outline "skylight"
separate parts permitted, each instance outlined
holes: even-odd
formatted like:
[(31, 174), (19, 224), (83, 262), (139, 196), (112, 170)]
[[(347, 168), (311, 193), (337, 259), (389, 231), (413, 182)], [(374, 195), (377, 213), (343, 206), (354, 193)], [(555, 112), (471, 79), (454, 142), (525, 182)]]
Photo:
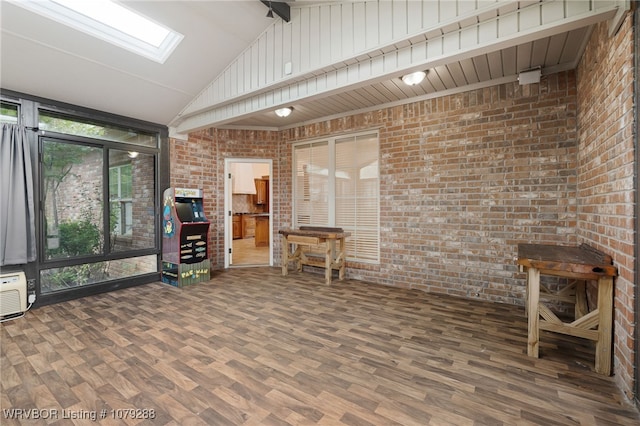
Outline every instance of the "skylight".
[(107, 0), (37, 0), (35, 1), (16, 1), (15, 4), (83, 32), (160, 63), (164, 63), (183, 38), (183, 35), (153, 21), (113, 1)]

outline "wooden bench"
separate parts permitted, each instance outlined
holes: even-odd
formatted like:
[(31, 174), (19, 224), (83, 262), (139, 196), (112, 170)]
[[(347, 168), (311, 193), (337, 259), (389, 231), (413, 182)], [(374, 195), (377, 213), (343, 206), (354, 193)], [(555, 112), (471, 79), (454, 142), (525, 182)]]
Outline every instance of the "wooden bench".
[[(611, 257), (585, 244), (578, 247), (535, 244), (518, 244), (518, 262), (521, 269), (526, 269), (527, 273), (526, 311), (528, 318), (528, 342), (527, 355), (538, 358), (539, 354), (539, 329), (588, 339), (596, 341), (595, 366), (596, 373), (611, 375), (612, 339), (613, 277), (618, 274)], [(583, 282), (574, 288), (564, 289), (554, 293), (540, 283), (540, 275), (546, 275), (578, 279)], [(571, 322), (564, 322), (545, 305), (545, 301), (567, 301), (575, 304), (575, 320)], [(598, 293), (597, 308), (588, 313), (584, 283), (587, 279), (597, 281)]]
[[(288, 263), (292, 261), (295, 262), (297, 271), (302, 271), (302, 266), (307, 265), (311, 266), (324, 267), (325, 271), (325, 282), (327, 285), (331, 284), (331, 276), (333, 270), (338, 270), (340, 280), (344, 279), (345, 261), (345, 239), (352, 234), (345, 232), (340, 228), (333, 228), (304, 226), (297, 229), (286, 229), (280, 230), (282, 245), (282, 276), (288, 275)], [(319, 245), (324, 245), (324, 252), (323, 256), (309, 256), (305, 249)], [(295, 250), (290, 250), (290, 246), (295, 246)]]

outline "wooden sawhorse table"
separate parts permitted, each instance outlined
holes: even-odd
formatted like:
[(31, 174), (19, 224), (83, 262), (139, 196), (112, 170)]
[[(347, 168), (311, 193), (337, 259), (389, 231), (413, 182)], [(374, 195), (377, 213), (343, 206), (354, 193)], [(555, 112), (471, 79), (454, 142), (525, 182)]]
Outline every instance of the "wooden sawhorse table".
[[(300, 229), (286, 229), (280, 230), (282, 245), (282, 276), (288, 275), (288, 263), (292, 261), (296, 262), (296, 267), (297, 271), (302, 271), (302, 265), (320, 266), (325, 268), (325, 282), (327, 285), (331, 284), (331, 276), (334, 269), (339, 270), (339, 280), (344, 279), (345, 263), (345, 239), (352, 234), (345, 232), (340, 228), (306, 227), (300, 227)], [(302, 248), (324, 244), (325, 248), (324, 259), (317, 256), (307, 256)], [(298, 246), (292, 253), (289, 248), (290, 244)]]
[[(539, 354), (539, 333), (540, 329), (596, 341), (595, 371), (601, 374), (611, 375), (612, 341), (613, 277), (617, 275), (617, 269), (612, 264), (612, 258), (584, 244), (579, 247), (535, 244), (518, 244), (518, 262), (519, 267), (527, 269), (527, 300), (526, 307), (528, 318), (528, 355), (537, 358)], [(583, 284), (574, 290), (574, 295), (561, 292), (554, 294), (540, 284), (540, 274), (584, 280), (596, 280), (598, 285), (597, 308), (590, 312), (586, 312), (586, 297)], [(540, 299), (570, 301), (572, 296), (576, 306), (574, 322), (566, 323), (559, 319), (551, 310), (541, 303)]]

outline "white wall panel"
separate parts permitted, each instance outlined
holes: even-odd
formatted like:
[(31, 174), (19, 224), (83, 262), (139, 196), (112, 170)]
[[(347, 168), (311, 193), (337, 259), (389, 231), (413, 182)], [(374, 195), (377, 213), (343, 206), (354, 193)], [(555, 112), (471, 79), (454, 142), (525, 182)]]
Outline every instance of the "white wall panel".
[(309, 41), (308, 45), (309, 61), (309, 69), (316, 69), (322, 65), (321, 57), (321, 44), (323, 43), (322, 36), (322, 28), (320, 18), (320, 12), (318, 8), (309, 9), (309, 16), (308, 33)]
[(523, 31), (525, 30), (532, 29), (540, 25), (540, 9), (533, 7), (525, 9), (519, 13), (519, 31)]
[[(275, 37), (275, 25), (269, 28), (265, 33), (265, 48), (264, 48), (266, 57), (265, 70), (265, 82), (275, 81), (275, 65), (274, 61), (275, 57), (275, 50), (276, 46)], [(279, 69), (282, 64), (278, 64)]]
[(384, 1), (377, 3), (379, 8), (378, 15), (378, 44), (384, 44), (382, 45), (390, 44), (393, 40), (393, 1)]
[(342, 48), (342, 22), (341, 18), (342, 4), (336, 4), (334, 5), (330, 5), (330, 24), (326, 28), (330, 28), (330, 34), (327, 35), (326, 40), (329, 40), (331, 48), (330, 57), (332, 62), (337, 62), (343, 59)]
[(422, 8), (423, 2), (418, 0), (408, 0), (407, 5), (407, 10), (406, 14), (407, 18), (407, 33), (412, 34), (416, 33), (420, 31), (422, 27)]
[(353, 37), (353, 48), (354, 52), (360, 52), (365, 50), (367, 45), (366, 17), (367, 19), (365, 3), (354, 3), (352, 6)]
[(393, 40), (397, 40), (404, 37), (408, 34), (408, 18), (407, 14), (408, 10), (406, 2), (402, 1), (396, 1), (394, 2), (390, 2), (392, 6), (392, 36)]
[(564, 12), (564, 2), (553, 2), (549, 3), (543, 3), (541, 6), (541, 19), (543, 24), (547, 24), (552, 23), (565, 17)]

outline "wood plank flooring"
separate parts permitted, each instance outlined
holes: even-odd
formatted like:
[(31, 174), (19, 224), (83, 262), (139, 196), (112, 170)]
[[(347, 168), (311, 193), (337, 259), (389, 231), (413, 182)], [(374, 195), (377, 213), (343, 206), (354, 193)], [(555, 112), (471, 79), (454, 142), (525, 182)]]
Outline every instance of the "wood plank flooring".
[(269, 265), (270, 257), (270, 251), (269, 247), (255, 247), (255, 238), (247, 238), (243, 239), (239, 239), (233, 240), (232, 247), (233, 252), (232, 261), (233, 266), (246, 266), (250, 265), (267, 266)]
[[(615, 387), (613, 378), (592, 373), (594, 349), (588, 342), (543, 332), (540, 359), (526, 357), (527, 326), (523, 308), (456, 298), (347, 280), (325, 287), (323, 275), (294, 272), (282, 278), (279, 268), (239, 268), (217, 273), (211, 281), (180, 289), (157, 283), (34, 309), (24, 317), (1, 324), (1, 365), (0, 424), (167, 425), (639, 425), (638, 413)], [(25, 420), (31, 409), (47, 419)]]

